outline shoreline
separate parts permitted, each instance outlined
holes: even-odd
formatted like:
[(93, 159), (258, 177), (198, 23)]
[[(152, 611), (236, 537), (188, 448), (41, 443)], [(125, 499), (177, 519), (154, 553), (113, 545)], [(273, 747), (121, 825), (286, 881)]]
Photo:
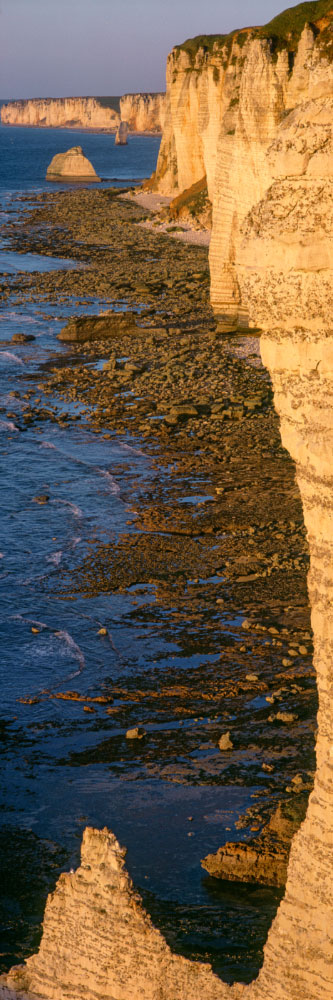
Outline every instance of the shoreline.
[[(61, 257), (89, 265), (84, 269), (15, 276), (5, 283), (8, 306), (41, 310), (62, 316), (67, 304), (75, 314), (111, 314), (110, 332), (99, 338), (63, 340), (64, 348), (30, 378), (26, 425), (44, 426), (45, 414), (53, 399), (65, 415), (73, 404), (83, 409), (81, 418), (98, 439), (112, 443), (130, 434), (130, 447), (140, 448), (151, 463), (148, 474), (129, 490), (131, 465), (117, 470), (117, 483), (127, 506), (128, 530), (99, 544), (92, 538), (88, 561), (76, 549), (66, 571), (56, 570), (62, 599), (126, 597), (133, 603), (124, 629), (138, 628), (143, 671), (132, 656), (130, 676), (114, 674), (106, 692), (97, 672), (93, 696), (84, 674), (74, 681), (79, 694), (66, 689), (52, 693), (57, 705), (80, 709), (80, 699), (93, 714), (84, 716), (87, 735), (84, 764), (93, 766), (89, 742), (93, 734), (102, 752), (105, 729), (118, 740), (116, 756), (107, 760), (110, 797), (114, 780), (153, 782), (163, 790), (178, 785), (180, 796), (196, 786), (217, 796), (207, 818), (199, 810), (183, 864), (191, 857), (196, 879), (204, 852), (195, 845), (209, 832), (215, 811), (220, 842), (232, 825), (230, 838), (251, 843), (279, 801), (290, 797), (285, 785), (300, 771), (305, 777), (312, 758), (312, 732), (306, 722), (313, 675), (306, 586), (307, 554), (299, 496), (295, 494), (293, 465), (281, 448), (278, 420), (272, 405), (269, 381), (258, 354), (258, 337), (220, 337), (209, 303), (209, 274), (206, 248), (198, 246), (186, 247), (142, 226), (147, 208), (96, 189), (42, 194), (14, 226), (10, 220), (2, 227), (13, 248)], [(176, 912), (171, 915), (178, 948), (187, 948), (181, 925), (185, 914), (204, 953), (209, 946), (200, 927), (210, 919), (216, 936), (223, 913), (236, 936), (240, 911), (232, 903), (232, 887), (212, 918), (209, 906), (190, 917), (174, 883)], [(248, 924), (245, 911), (238, 967), (254, 973), (260, 964), (262, 945), (271, 919), (261, 902)], [(220, 811), (224, 788), (242, 788), (251, 805), (236, 818)], [(286, 725), (276, 719), (271, 699), (294, 714), (288, 725), (289, 749), (285, 746)], [(127, 728), (140, 725), (147, 729), (139, 749), (126, 743)], [(145, 643), (142, 621), (159, 640), (157, 664)], [(254, 918), (257, 922), (257, 951), (248, 958), (243, 938), (252, 940)], [(228, 729), (234, 749), (224, 754), (218, 741)], [(122, 309), (125, 321), (114, 330), (114, 307)], [(178, 844), (187, 833), (187, 810), (184, 823), (177, 826)], [(162, 905), (158, 911), (163, 931), (169, 925)], [(29, 726), (37, 705), (25, 708)], [(290, 645), (297, 655), (283, 667)], [(147, 825), (151, 802), (146, 791)], [(298, 653), (305, 641), (309, 654)], [(171, 635), (172, 650), (163, 649)], [(21, 400), (10, 400), (11, 412)]]
[[(1, 121), (0, 122), (0, 126), (6, 128), (24, 128), (29, 129), (36, 128), (44, 130), (51, 129), (55, 131), (59, 131), (63, 130), (76, 132), (79, 131), (96, 134), (116, 135), (117, 131), (117, 127), (113, 129), (107, 129), (76, 125), (58, 125), (60, 126), (22, 123), (10, 123)], [(132, 137), (139, 136), (145, 136), (149, 137), (156, 136), (162, 136), (162, 130), (158, 131), (131, 131), (129, 130), (127, 135)]]
[(164, 196), (160, 195), (156, 192), (147, 192), (135, 190), (133, 194), (127, 192), (118, 196), (130, 202), (133, 202), (145, 210), (149, 211), (155, 217), (160, 216), (159, 222), (148, 219), (139, 223), (141, 227), (156, 233), (158, 235), (164, 235), (185, 243), (208, 248), (210, 244), (211, 234), (211, 230), (195, 228), (188, 223), (177, 222), (176, 224), (170, 220), (161, 218), (161, 214), (170, 204), (173, 200), (171, 196)]

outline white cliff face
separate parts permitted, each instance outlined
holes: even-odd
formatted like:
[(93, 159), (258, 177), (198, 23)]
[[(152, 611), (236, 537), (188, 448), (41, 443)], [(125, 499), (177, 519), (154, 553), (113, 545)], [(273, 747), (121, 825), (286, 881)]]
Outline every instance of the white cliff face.
[(160, 132), (163, 130), (165, 121), (165, 110), (166, 102), (164, 93), (148, 94), (127, 94), (121, 97), (120, 104), (121, 119), (127, 122), (131, 132)]
[(228, 98), (225, 88), (227, 57), (226, 48), (215, 46), (209, 60), (203, 50), (199, 49), (193, 63), (188, 51), (181, 49), (174, 49), (168, 57), (167, 66), (167, 86), (164, 128), (156, 172), (155, 184), (160, 194), (173, 195), (190, 187), (207, 175), (208, 194), (211, 201), (213, 196), (217, 147), (222, 118), (227, 106)]
[(35, 99), (9, 102), (1, 107), (1, 120), (3, 124), (12, 125), (79, 128), (100, 129), (108, 131), (113, 131), (118, 127), (120, 120), (119, 112), (110, 107), (106, 107), (99, 103), (98, 99), (92, 97), (84, 98), (76, 98), (50, 99)]
[(5, 125), (69, 128), (85, 128), (112, 132), (117, 130), (121, 120), (128, 121), (130, 132), (161, 132), (164, 126), (165, 114), (165, 93), (151, 94), (128, 94), (110, 101), (115, 107), (107, 106), (108, 99), (89, 97), (54, 99), (35, 99), (9, 102), (1, 107), (1, 122)]
[(7, 986), (50, 1000), (182, 1000), (330, 1000), (332, 995), (333, 923), (333, 388), (333, 98), (324, 94), (303, 102), (282, 121), (275, 138), (267, 148), (265, 169), (276, 179), (243, 222), (237, 260), (237, 274), (241, 298), (252, 322), (262, 327), (262, 358), (272, 376), (276, 407), (280, 415), (282, 440), (295, 461), (311, 555), (309, 582), (319, 699), (316, 776), (305, 819), (292, 844), (285, 895), (269, 933), (261, 972), (254, 984), (229, 986), (217, 979), (210, 967), (175, 956), (147, 916), (126, 872), (123, 853), (111, 833), (87, 830), (84, 836), (81, 866), (74, 875), (63, 874), (47, 904), (40, 952), (8, 976)]
[[(333, 972), (333, 517), (333, 118), (333, 87), (330, 96), (331, 66), (316, 68), (315, 98), (307, 99), (312, 92), (311, 81), (299, 91), (305, 99), (282, 123), (266, 155), (273, 182), (262, 200), (246, 218), (242, 231), (242, 241), (237, 264), (242, 297), (253, 321), (264, 330), (261, 345), (263, 361), (271, 373), (276, 408), (280, 416), (282, 440), (295, 462), (311, 556), (308, 584), (310, 598), (319, 702), (317, 744), (317, 770), (306, 818), (292, 844), (285, 897), (269, 934), (263, 968), (253, 992), (253, 998), (327, 1000), (332, 994)], [(318, 86), (322, 78), (322, 95)]]
[[(249, 322), (246, 302), (240, 291), (238, 263), (242, 238), (242, 225), (248, 213), (268, 191), (278, 173), (283, 178), (287, 169), (285, 161), (286, 150), (281, 145), (280, 137), (284, 132), (288, 110), (299, 106), (298, 101), (318, 99), (320, 95), (333, 93), (333, 67), (320, 49), (320, 39), (310, 27), (306, 26), (301, 37), (292, 72), (289, 71), (287, 52), (283, 49), (277, 59), (273, 60), (267, 40), (258, 40), (252, 43), (242, 74), (239, 106), (236, 118), (234, 135), (229, 138), (223, 122), (219, 140), (216, 176), (216, 194), (213, 211), (213, 231), (210, 253), (211, 279), (211, 299), (213, 307), (226, 329), (232, 329)], [(294, 164), (288, 162), (288, 171), (302, 172), (311, 153), (305, 119), (293, 153)], [(280, 145), (274, 154), (267, 153), (275, 136)], [(329, 158), (326, 157), (326, 172), (329, 171)], [(267, 263), (270, 256), (270, 249), (267, 243)], [(313, 245), (312, 254), (317, 253)], [(286, 244), (284, 253), (289, 252)], [(260, 326), (260, 319), (254, 321)]]
[(215, 41), (209, 47), (185, 45), (173, 50), (168, 59), (167, 72), (166, 119), (153, 187), (163, 195), (173, 195), (189, 188), (206, 175), (209, 197), (213, 204), (213, 228), (210, 248), (211, 298), (213, 309), (227, 331), (248, 324), (247, 309), (241, 298), (237, 265), (242, 223), (251, 209), (262, 198), (274, 179), (266, 153), (287, 113), (300, 103), (333, 92), (333, 64), (330, 57), (330, 43), (327, 39), (333, 12), (325, 18), (318, 19), (314, 26), (305, 25), (294, 53), (288, 52), (289, 40), (281, 38), (277, 46), (265, 31), (249, 29)]

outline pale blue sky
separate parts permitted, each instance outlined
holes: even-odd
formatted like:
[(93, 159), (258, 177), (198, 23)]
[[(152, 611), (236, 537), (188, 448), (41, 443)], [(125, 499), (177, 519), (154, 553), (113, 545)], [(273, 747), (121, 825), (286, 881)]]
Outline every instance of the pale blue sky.
[(172, 46), (194, 35), (205, 33), (224, 33), (241, 26), (265, 23), (286, 6), (296, 6), (282, 0), (0, 0), (0, 98), (79, 95), (102, 95), (121, 94), (127, 91), (164, 90), (166, 57)]

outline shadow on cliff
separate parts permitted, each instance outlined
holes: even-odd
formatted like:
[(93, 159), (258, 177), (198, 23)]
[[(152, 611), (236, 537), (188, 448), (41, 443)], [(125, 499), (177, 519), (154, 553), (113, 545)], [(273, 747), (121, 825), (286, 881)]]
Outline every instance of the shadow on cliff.
[(263, 886), (235, 883), (215, 879), (207, 877), (202, 877), (202, 884), (207, 896), (207, 903), (204, 908), (199, 905), (184, 905), (170, 901), (163, 901), (150, 892), (140, 890), (140, 896), (155, 926), (162, 934), (174, 954), (181, 955), (194, 961), (209, 962), (215, 973), (226, 983), (231, 984), (238, 981), (249, 983), (256, 978), (263, 961), (263, 949), (267, 936), (267, 928), (271, 925), (284, 891)]

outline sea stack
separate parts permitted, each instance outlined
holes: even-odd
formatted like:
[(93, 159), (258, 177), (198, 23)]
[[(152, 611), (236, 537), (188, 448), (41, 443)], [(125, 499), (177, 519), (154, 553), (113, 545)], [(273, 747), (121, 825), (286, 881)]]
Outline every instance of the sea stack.
[(60, 153), (54, 156), (47, 170), (46, 180), (62, 181), (99, 182), (100, 178), (97, 175), (93, 166), (90, 162), (84, 155), (81, 146), (75, 146), (63, 153)]
[(127, 145), (128, 133), (128, 123), (125, 121), (121, 121), (116, 133), (115, 144), (118, 145)]

